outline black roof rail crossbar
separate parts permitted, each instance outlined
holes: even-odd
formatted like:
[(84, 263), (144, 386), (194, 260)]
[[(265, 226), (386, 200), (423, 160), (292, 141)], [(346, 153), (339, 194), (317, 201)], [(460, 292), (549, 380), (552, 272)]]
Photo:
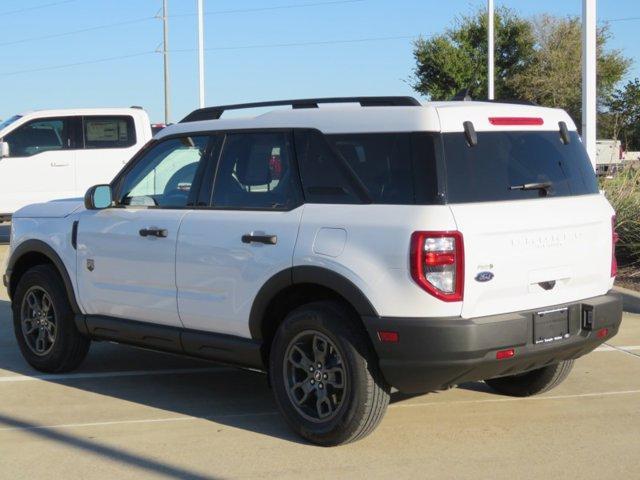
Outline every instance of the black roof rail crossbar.
[(400, 106), (419, 106), (421, 105), (415, 98), (407, 96), (375, 97), (349, 97), (319, 98), (288, 100), (259, 102), (219, 106), (208, 107), (196, 110), (187, 115), (180, 123), (207, 120), (216, 120), (220, 118), (225, 111), (233, 110), (279, 106), (290, 106), (294, 109), (313, 108), (318, 108), (318, 104), (337, 103), (358, 103), (363, 107)]

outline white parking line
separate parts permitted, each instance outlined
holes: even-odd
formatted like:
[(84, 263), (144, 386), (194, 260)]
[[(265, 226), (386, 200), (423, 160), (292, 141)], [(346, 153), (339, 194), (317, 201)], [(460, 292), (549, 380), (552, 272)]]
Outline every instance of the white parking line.
[[(117, 371), (107, 372), (97, 372), (54, 374), (30, 375), (22, 375), (0, 376), (0, 383), (26, 382), (35, 381), (60, 381), (67, 380), (112, 378), (125, 377), (151, 376), (156, 375), (174, 375), (198, 373), (233, 371), (235, 369), (231, 367), (223, 367), (207, 367), (187, 368), (148, 370)], [(595, 349), (594, 352), (614, 352), (629, 353), (635, 351), (640, 351), (640, 345), (626, 346), (612, 346), (605, 344)]]
[(611, 346), (607, 344), (606, 344), (599, 347), (594, 350), (596, 352), (603, 352), (620, 351), (629, 352), (634, 351), (638, 351), (640, 350), (640, 346), (636, 345), (637, 346)]
[(229, 371), (234, 370), (230, 367), (200, 367), (198, 368), (166, 369), (154, 370), (112, 371), (114, 372), (96, 372), (78, 373), (58, 374), (26, 375), (0, 376), (0, 383), (38, 381), (54, 381), (65, 380), (88, 379), (94, 379), (118, 377), (132, 377), (158, 375), (172, 375), (198, 373), (215, 372)]
[[(198, 417), (192, 416), (181, 416), (160, 418), (142, 419), (122, 420), (98, 422), (46, 425), (37, 425), (25, 427), (0, 427), (0, 432), (11, 431), (76, 428), (137, 424), (210, 420), (231, 418), (258, 417), (279, 415), (278, 411), (263, 411), (232, 414), (210, 415)], [(578, 394), (519, 398), (506, 398), (471, 400), (427, 402), (390, 405), (389, 409), (425, 407), (441, 405), (448, 406), (455, 404), (514, 402), (557, 400), (590, 397), (601, 397), (640, 394), (640, 390), (628, 390), (624, 391), (613, 391)], [(0, 424), (3, 418), (0, 414)]]
[(473, 400), (462, 400), (431, 402), (396, 404), (389, 408), (403, 408), (422, 407), (446, 404), (465, 404), (488, 403), (518, 402), (531, 401), (560, 400), (577, 398), (600, 397), (626, 395), (640, 394), (640, 389), (638, 390), (610, 391), (606, 392), (598, 392), (578, 394), (559, 395), (549, 396), (515, 397), (485, 399)]

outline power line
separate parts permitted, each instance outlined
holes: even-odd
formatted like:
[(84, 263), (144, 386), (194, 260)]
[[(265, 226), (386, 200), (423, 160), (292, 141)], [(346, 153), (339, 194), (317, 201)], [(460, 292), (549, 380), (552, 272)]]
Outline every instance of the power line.
[[(417, 35), (405, 35), (401, 36), (371, 37), (366, 38), (338, 40), (318, 41), (265, 44), (259, 44), (235, 46), (223, 46), (206, 48), (207, 51), (242, 50), (247, 49), (257, 49), (280, 48), (311, 46), (325, 46), (339, 44), (353, 44), (382, 41), (403, 40), (417, 38)], [(159, 53), (157, 50), (118, 56), (108, 57), (71, 63), (43, 67), (9, 72), (5, 73), (0, 73), (0, 77), (12, 76), (21, 74), (61, 69), (85, 65), (101, 63), (150, 55)], [(196, 51), (194, 49), (175, 49), (168, 53), (183, 53)]]
[(640, 17), (624, 17), (622, 18), (606, 19), (602, 21), (605, 22), (614, 22), (631, 21), (635, 21), (640, 20)]
[(36, 41), (57, 38), (82, 33), (103, 29), (145, 22), (151, 20), (155, 20), (157, 16), (152, 16), (150, 17), (146, 17), (113, 23), (94, 26), (81, 29), (34, 37), (32, 37), (0, 43), (0, 47)]
[(78, 0), (62, 0), (64, 1), (50, 2), (50, 3), (33, 6), (11, 11), (0, 12), (0, 17), (36, 10), (56, 6), (75, 2)]
[[(159, 18), (157, 15), (100, 25), (45, 35), (25, 38), (0, 43), (0, 47), (26, 43), (36, 41), (52, 39), (95, 31), (104, 29), (141, 23)], [(253, 8), (205, 12), (205, 15), (213, 15), (243, 13), (277, 10), (293, 8), (302, 8), (324, 6), (363, 2), (368, 0), (334, 0), (332, 1), (314, 2), (305, 4), (285, 5), (266, 7), (259, 7)], [(168, 16), (168, 19), (194, 16), (197, 14), (179, 14)], [(66, 0), (66, 1), (54, 3), (37, 7), (32, 7), (32, 9), (72, 2), (78, 0)], [(15, 11), (17, 13), (30, 9)]]
[[(334, 40), (322, 41), (294, 42), (288, 43), (260, 44), (233, 46), (225, 46), (204, 48), (207, 51), (217, 51), (233, 50), (256, 49), (281, 48), (293, 47), (314, 46), (322, 46), (338, 44), (363, 43), (379, 41), (385, 41), (418, 38), (415, 35), (411, 36), (406, 35), (402, 36), (374, 37), (355, 39)], [(195, 51), (193, 49), (182, 49), (171, 51), (178, 53)]]
[(30, 69), (21, 70), (4, 73), (0, 73), (0, 77), (7, 76), (12, 76), (27, 73), (39, 72), (44, 71), (61, 69), (84, 65), (94, 64), (130, 58), (139, 57), (157, 53), (157, 51), (149, 51), (136, 53), (125, 55), (109, 57), (91, 60), (77, 62)]
[[(204, 15), (220, 15), (242, 13), (246, 13), (268, 11), (297, 8), (303, 8), (323, 6), (331, 6), (335, 5), (359, 3), (367, 1), (368, 0), (335, 0), (331, 1), (315, 2), (300, 4), (292, 4), (264, 7), (260, 7), (239, 9), (221, 10), (205, 12)], [(172, 15), (171, 18), (196, 16), (194, 12), (193, 14), (182, 14)]]

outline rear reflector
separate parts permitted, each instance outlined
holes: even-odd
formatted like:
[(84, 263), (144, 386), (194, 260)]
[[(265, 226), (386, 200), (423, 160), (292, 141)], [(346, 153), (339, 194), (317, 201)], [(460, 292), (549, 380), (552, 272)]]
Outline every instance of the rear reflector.
[(609, 332), (608, 329), (609, 328), (603, 328), (597, 331), (597, 338), (601, 339), (607, 337)]
[(503, 351), (498, 351), (496, 354), (496, 359), (498, 360), (507, 359), (511, 358), (515, 356), (515, 349), (511, 348), (512, 349), (501, 350)]
[(540, 126), (544, 124), (544, 120), (539, 117), (490, 117), (489, 121), (492, 125), (499, 126)]
[(378, 331), (378, 337), (381, 342), (386, 343), (398, 343), (399, 339), (399, 335), (398, 332), (388, 331)]

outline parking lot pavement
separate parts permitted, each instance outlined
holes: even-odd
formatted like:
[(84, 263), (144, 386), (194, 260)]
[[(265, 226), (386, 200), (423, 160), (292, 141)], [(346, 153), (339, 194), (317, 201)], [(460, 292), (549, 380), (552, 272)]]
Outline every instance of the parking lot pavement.
[(569, 379), (552, 392), (528, 399), (517, 399), (491, 394), (482, 383), (468, 384), (454, 390), (413, 397), (394, 396), (387, 415), (375, 433), (359, 443), (328, 449), (306, 445), (291, 434), (277, 412), (264, 375), (107, 343), (94, 343), (86, 362), (78, 372), (66, 375), (42, 375), (29, 368), (21, 358), (12, 333), (9, 304), (3, 291), (0, 295), (0, 478), (330, 478), (543, 478), (640, 478), (640, 315), (625, 315), (620, 335), (603, 348), (578, 361)]

